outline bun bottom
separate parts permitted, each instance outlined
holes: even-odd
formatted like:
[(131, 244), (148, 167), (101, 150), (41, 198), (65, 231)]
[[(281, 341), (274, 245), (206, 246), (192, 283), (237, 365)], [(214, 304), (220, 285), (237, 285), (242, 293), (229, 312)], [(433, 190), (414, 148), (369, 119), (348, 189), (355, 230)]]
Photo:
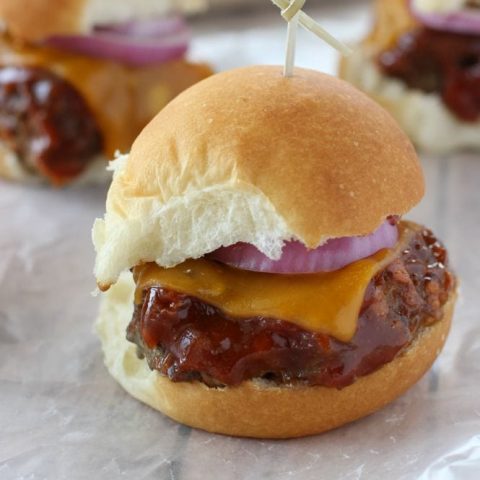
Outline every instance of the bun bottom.
[(480, 150), (480, 121), (475, 123), (461, 121), (449, 111), (438, 94), (429, 94), (407, 87), (402, 81), (385, 76), (377, 67), (374, 61), (375, 51), (364, 46), (360, 46), (353, 55), (340, 61), (339, 76), (357, 87), (366, 93), (388, 110), (396, 119), (415, 145), (427, 153), (444, 154), (462, 150)]
[(132, 314), (134, 284), (130, 274), (126, 274), (105, 294), (96, 327), (101, 339), (107, 368), (113, 377), (134, 397), (175, 420), (184, 424), (211, 432), (245, 437), (268, 438), (287, 438), (311, 435), (332, 429), (370, 414), (391, 402), (419, 380), (430, 367), (440, 352), (449, 331), (455, 299), (453, 294), (445, 306), (443, 319), (420, 333), (409, 348), (394, 360), (372, 374), (360, 378), (353, 384), (341, 390), (323, 387), (281, 386), (260, 380), (244, 382), (239, 387), (211, 388), (199, 382), (183, 382), (175, 383), (151, 370), (145, 361), (137, 358), (135, 346), (126, 340), (125, 331)]
[[(3, 143), (0, 141), (0, 177), (13, 181), (23, 183), (47, 183), (48, 181), (45, 177), (31, 173), (23, 167), (17, 155)], [(85, 172), (68, 184), (69, 185), (88, 184), (106, 184), (111, 178), (111, 173), (106, 170), (108, 163), (107, 159), (102, 156), (98, 156), (91, 162)]]

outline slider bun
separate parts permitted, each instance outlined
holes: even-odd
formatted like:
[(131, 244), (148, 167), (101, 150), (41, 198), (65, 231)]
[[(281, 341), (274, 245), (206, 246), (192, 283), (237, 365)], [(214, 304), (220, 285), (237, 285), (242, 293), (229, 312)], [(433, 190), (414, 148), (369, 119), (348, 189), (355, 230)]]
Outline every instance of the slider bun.
[(0, 5), (0, 18), (5, 24), (8, 30), (13, 36), (29, 41), (38, 41), (55, 34), (84, 34), (90, 32), (95, 25), (118, 23), (133, 20), (147, 20), (174, 10), (192, 12), (204, 8), (206, 0), (1, 0)]
[(378, 0), (376, 4), (376, 21), (371, 33), (359, 46), (354, 54), (341, 60), (339, 76), (362, 90), (388, 110), (396, 119), (413, 142), (425, 152), (442, 154), (464, 149), (480, 150), (480, 120), (474, 123), (461, 121), (447, 108), (439, 95), (409, 88), (403, 81), (385, 75), (376, 65), (376, 59), (379, 53), (394, 46), (400, 36), (418, 26), (410, 14), (405, 0)]
[(279, 258), (284, 241), (296, 238), (312, 249), (331, 238), (371, 233), (390, 214), (405, 214), (420, 200), (424, 192), (423, 174), (413, 147), (391, 116), (368, 97), (342, 80), (315, 71), (296, 68), (294, 78), (283, 78), (280, 66), (258, 66), (229, 71), (210, 77), (182, 93), (163, 109), (135, 141), (130, 154), (114, 162), (114, 179), (108, 195), (105, 219), (96, 221), (93, 237), (97, 252), (95, 271), (100, 288), (105, 289), (117, 280), (120, 273), (141, 262), (154, 261), (167, 268), (190, 258), (197, 258), (222, 246), (242, 241), (253, 244), (271, 258)]
[[(0, 141), (0, 177), (9, 180), (24, 183), (39, 183), (44, 182), (48, 184), (49, 180), (37, 174), (29, 172), (22, 164), (15, 153), (3, 143)], [(108, 164), (106, 158), (99, 156), (88, 165), (86, 169), (79, 177), (68, 183), (68, 185), (95, 184), (106, 184), (111, 177), (111, 175), (106, 168)]]
[(422, 331), (408, 349), (377, 371), (358, 379), (351, 385), (340, 390), (323, 387), (283, 387), (259, 380), (243, 382), (239, 387), (210, 388), (199, 382), (183, 382), (175, 383), (149, 369), (146, 361), (136, 357), (136, 346), (125, 339), (125, 331), (132, 314), (134, 284), (130, 274), (124, 274), (119, 281), (105, 296), (97, 323), (97, 330), (100, 336), (105, 356), (105, 363), (112, 376), (134, 397), (179, 422), (212, 432), (238, 436), (265, 438), (286, 438), (317, 434), (363, 417), (381, 408), (395, 399), (418, 381), (430, 367), (440, 352), (448, 333), (455, 299), (453, 294), (445, 306), (443, 319)]
[(21, 165), (17, 155), (2, 142), (0, 142), (0, 176), (7, 179), (16, 181), (27, 182), (32, 181), (33, 176), (26, 171)]
[(425, 153), (444, 154), (460, 150), (480, 150), (480, 121), (474, 122), (463, 122), (450, 112), (438, 94), (428, 93), (410, 88), (401, 81), (384, 75), (375, 63), (375, 51), (365, 46), (361, 46), (352, 57), (341, 60), (340, 76), (365, 92), (385, 108), (394, 116), (411, 140)]

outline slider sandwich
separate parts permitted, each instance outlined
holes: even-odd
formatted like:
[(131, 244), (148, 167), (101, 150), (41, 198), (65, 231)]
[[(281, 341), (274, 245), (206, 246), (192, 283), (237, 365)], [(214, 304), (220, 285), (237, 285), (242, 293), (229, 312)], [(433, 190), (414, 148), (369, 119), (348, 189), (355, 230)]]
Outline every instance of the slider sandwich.
[(105, 217), (94, 224), (93, 238), (97, 253), (95, 271), (98, 286), (105, 293), (97, 325), (109, 372), (130, 394), (181, 423), (213, 432), (239, 436), (270, 438), (299, 437), (331, 429), (369, 414), (391, 402), (418, 381), (436, 359), (448, 334), (455, 297), (455, 281), (445, 248), (430, 230), (402, 218), (424, 195), (424, 178), (412, 144), (385, 110), (344, 81), (311, 70), (295, 69), (293, 78), (283, 78), (281, 66), (258, 66), (225, 72), (206, 79), (177, 96), (140, 134), (128, 155), (113, 161), (114, 177), (108, 195)]
[(0, 176), (16, 180), (43, 179), (55, 185), (64, 185), (81, 179), (104, 178), (106, 162), (117, 150), (125, 152), (145, 125), (178, 93), (212, 73), (207, 66), (188, 63), (185, 59), (190, 34), (181, 16), (172, 13), (173, 9), (187, 9), (199, 3), (194, 1), (148, 0), (115, 2), (100, 0), (0, 0), (0, 18), (3, 28), (0, 38)]
[(376, 0), (376, 17), (373, 30), (350, 58), (341, 59), (340, 76), (366, 92), (391, 112), (416, 145), (425, 151), (436, 153), (445, 153), (463, 149), (480, 150), (480, 0)]

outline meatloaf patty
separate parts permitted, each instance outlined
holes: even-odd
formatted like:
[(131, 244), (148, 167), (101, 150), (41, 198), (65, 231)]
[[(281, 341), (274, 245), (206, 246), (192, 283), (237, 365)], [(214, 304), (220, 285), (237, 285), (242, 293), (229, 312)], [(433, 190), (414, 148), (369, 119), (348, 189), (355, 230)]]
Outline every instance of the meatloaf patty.
[(324, 333), (312, 332), (280, 319), (259, 317), (247, 318), (232, 318), (219, 309), (196, 298), (158, 286), (147, 288), (143, 291), (143, 301), (137, 305), (127, 331), (127, 339), (136, 344), (139, 357), (145, 357), (150, 368), (159, 372), (173, 381), (202, 381), (209, 386), (232, 386), (253, 378), (264, 378), (280, 384), (302, 384), (342, 388), (354, 382), (356, 378), (370, 373), (391, 361), (411, 343), (421, 330), (440, 320), (443, 314), (442, 308), (454, 287), (454, 278), (448, 269), (446, 250), (429, 230), (418, 228), (396, 258), (374, 277), (367, 288), (360, 312), (356, 333), (350, 342), (342, 342)]
[(19, 160), (28, 171), (35, 174), (41, 174), (57, 184), (63, 184), (78, 176), (102, 150), (102, 138), (97, 124), (89, 108), (79, 93), (68, 81), (45, 69), (34, 67), (0, 66), (0, 140), (18, 156)]

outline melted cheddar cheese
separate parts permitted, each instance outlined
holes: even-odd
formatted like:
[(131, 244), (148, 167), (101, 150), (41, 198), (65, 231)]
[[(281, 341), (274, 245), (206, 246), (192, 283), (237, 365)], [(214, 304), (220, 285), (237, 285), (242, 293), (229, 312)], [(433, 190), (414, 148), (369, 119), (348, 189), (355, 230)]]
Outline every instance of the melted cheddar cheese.
[(253, 272), (236, 269), (205, 259), (189, 260), (173, 268), (162, 268), (153, 263), (138, 266), (133, 270), (137, 286), (135, 302), (141, 303), (143, 289), (155, 286), (162, 286), (197, 298), (221, 309), (227, 314), (241, 318), (260, 316), (275, 318), (291, 322), (307, 330), (325, 333), (343, 341), (349, 341), (356, 331), (357, 321), (367, 286), (372, 278), (391, 258), (392, 250), (382, 250), (371, 257), (357, 261), (338, 271), (325, 273), (294, 275), (284, 275)]
[(372, 256), (353, 263), (339, 270), (332, 272), (296, 275), (271, 274), (246, 271), (234, 268), (203, 258), (195, 260), (188, 260), (172, 268), (163, 268), (154, 263), (148, 263), (136, 266), (133, 271), (136, 284), (135, 301), (138, 305), (142, 302), (144, 289), (159, 286), (171, 289), (199, 299), (223, 310), (226, 314), (239, 318), (262, 316), (288, 321), (310, 331), (325, 333), (345, 342), (350, 341), (356, 332), (358, 319), (367, 286), (375, 275), (389, 264), (406, 248), (412, 236), (420, 227), (413, 223), (401, 221), (399, 225), (399, 239), (394, 249), (384, 249)]
[(116, 62), (67, 53), (48, 48), (14, 44), (4, 37), (0, 42), (0, 66), (29, 66), (45, 68), (68, 80), (82, 95), (96, 118), (104, 140), (104, 154), (111, 158), (116, 150), (127, 152), (142, 129), (168, 102), (184, 89), (210, 75), (211, 71), (207, 66), (190, 64), (183, 60), (170, 61), (159, 65), (144, 67), (130, 67)]

